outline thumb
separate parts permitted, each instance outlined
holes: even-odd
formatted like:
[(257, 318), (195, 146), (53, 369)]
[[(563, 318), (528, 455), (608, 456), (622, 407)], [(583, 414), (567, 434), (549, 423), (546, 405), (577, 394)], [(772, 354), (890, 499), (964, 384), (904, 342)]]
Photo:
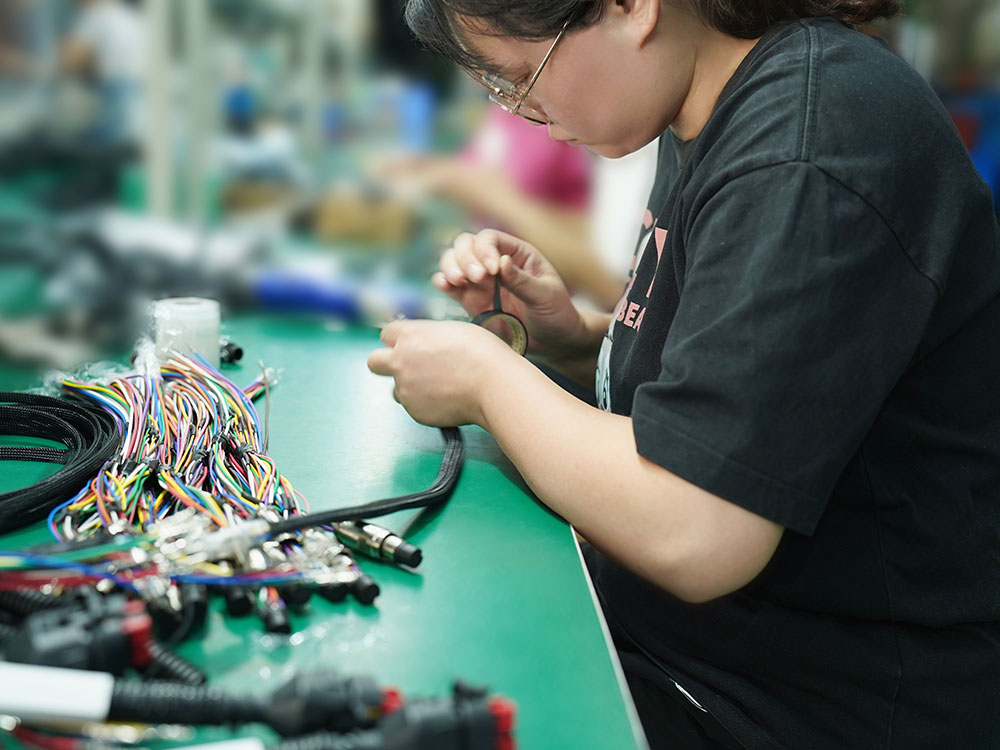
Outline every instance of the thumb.
[(540, 305), (546, 303), (551, 296), (551, 289), (543, 280), (518, 266), (513, 260), (511, 256), (504, 255), (499, 258), (499, 276), (505, 287), (526, 303), (530, 305)]
[(392, 350), (387, 348), (382, 348), (371, 352), (367, 359), (367, 367), (374, 374), (386, 376), (392, 375), (391, 358)]

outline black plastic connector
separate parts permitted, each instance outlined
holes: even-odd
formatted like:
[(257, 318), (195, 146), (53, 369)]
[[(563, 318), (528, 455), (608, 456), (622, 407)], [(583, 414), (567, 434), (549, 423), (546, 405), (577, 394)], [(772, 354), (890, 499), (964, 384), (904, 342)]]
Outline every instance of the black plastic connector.
[(226, 604), (226, 611), (230, 616), (239, 617), (247, 616), (253, 612), (255, 607), (255, 602), (253, 594), (247, 588), (240, 586), (223, 586), (222, 591)]
[(290, 584), (278, 587), (279, 596), (283, 599), (288, 606), (297, 609), (304, 607), (308, 603), (312, 596), (313, 590), (310, 585), (302, 584)]
[(208, 591), (206, 586), (198, 584), (184, 583), (177, 586), (175, 592), (179, 610), (170, 605), (169, 597), (162, 597), (151, 603), (150, 611), (157, 636), (162, 640), (176, 643), (203, 630), (207, 616), (208, 602)]
[(284, 736), (291, 736), (314, 732), (320, 729), (337, 732), (345, 732), (374, 726), (382, 712), (383, 695), (371, 677), (340, 677), (331, 673), (308, 673), (295, 676), (271, 696), (266, 711), (268, 725)]
[(364, 574), (360, 574), (359, 576), (348, 584), (349, 591), (355, 598), (359, 602), (366, 605), (371, 605), (380, 593), (380, 589), (377, 583), (370, 577)]
[(123, 629), (121, 617), (79, 608), (63, 608), (37, 612), (27, 617), (6, 644), (6, 659), (13, 662), (107, 672), (119, 676), (123, 675), (132, 663), (132, 645), (129, 633)]
[(266, 602), (260, 605), (259, 613), (263, 623), (266, 632), (281, 634), (291, 634), (292, 630), (290, 621), (287, 614), (287, 611), (283, 604), (272, 602)]
[(82, 595), (62, 599), (62, 608), (39, 611), (25, 618), (6, 640), (5, 651), (8, 661), (29, 664), (107, 672), (117, 676), (123, 675), (130, 667), (142, 671), (146, 676), (198, 685), (203, 684), (207, 679), (201, 670), (154, 641), (152, 637), (152, 622), (142, 603), (119, 595), (101, 596), (89, 591)]
[(482, 694), (464, 694), (457, 686), (452, 698), (415, 700), (390, 713), (371, 730), (340, 734), (325, 732), (298, 737), (284, 742), (271, 750), (514, 750), (514, 728), (516, 708), (512, 701), (499, 697), (487, 697)]
[(344, 601), (347, 597), (349, 589), (348, 584), (339, 582), (320, 585), (316, 588), (316, 592), (322, 597), (332, 603), (339, 603)]
[(241, 360), (244, 354), (244, 350), (239, 346), (227, 339), (222, 339), (220, 342), (220, 361), (224, 363), (231, 364), (235, 363)]

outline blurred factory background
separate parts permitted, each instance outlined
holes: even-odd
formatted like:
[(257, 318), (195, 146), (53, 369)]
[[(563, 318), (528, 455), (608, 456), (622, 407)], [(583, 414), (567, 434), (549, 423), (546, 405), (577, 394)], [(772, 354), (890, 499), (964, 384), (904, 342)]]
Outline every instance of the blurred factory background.
[[(541, 243), (558, 224), (565, 247), (550, 250), (570, 284), (600, 307), (612, 303), (628, 265), (640, 216), (635, 213), (651, 180), (653, 150), (613, 163), (546, 139), (544, 128), (532, 128), (490, 106), (481, 88), (416, 45), (402, 21), (403, 0), (0, 0), (0, 388), (26, 387), (36, 381), (38, 368), (68, 368), (99, 357), (124, 357), (144, 327), (150, 299), (193, 294), (218, 298), (227, 314), (264, 309), (374, 325), (393, 315), (444, 317), (462, 314), (427, 283), (441, 249), (463, 229), (496, 224)], [(904, 17), (868, 29), (885, 39), (939, 91), (985, 180), (1000, 193), (1000, 0), (908, 0)]]

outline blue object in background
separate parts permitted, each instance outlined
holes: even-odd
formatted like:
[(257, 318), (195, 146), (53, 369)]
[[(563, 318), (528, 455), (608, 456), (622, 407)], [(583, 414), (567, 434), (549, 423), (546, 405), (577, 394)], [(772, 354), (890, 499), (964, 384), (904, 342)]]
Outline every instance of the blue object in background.
[(360, 321), (362, 314), (358, 285), (340, 280), (323, 280), (295, 274), (289, 275), (279, 271), (265, 271), (257, 279), (253, 289), (253, 299), (255, 306), (265, 310), (318, 313), (354, 322)]
[(423, 81), (408, 81), (400, 93), (397, 106), (401, 145), (409, 151), (424, 152), (430, 150), (433, 140), (434, 122), (437, 105), (435, 93), (431, 85)]
[(347, 107), (343, 102), (334, 100), (326, 103), (323, 107), (321, 116), (322, 128), (325, 141), (329, 143), (338, 143), (345, 137), (348, 127), (348, 112)]
[(236, 84), (226, 90), (223, 101), (223, 110), (226, 123), (233, 131), (240, 133), (247, 133), (252, 129), (257, 117), (258, 107), (255, 94), (247, 84)]
[(420, 289), (399, 283), (380, 283), (345, 277), (323, 278), (270, 268), (260, 274), (253, 285), (252, 297), (255, 307), (265, 310), (315, 314), (327, 316), (354, 323), (381, 323), (394, 317), (418, 318), (424, 316), (424, 299)]
[(1000, 92), (978, 92), (947, 100), (946, 104), (965, 141), (974, 164), (992, 191), (995, 209), (1000, 215)]

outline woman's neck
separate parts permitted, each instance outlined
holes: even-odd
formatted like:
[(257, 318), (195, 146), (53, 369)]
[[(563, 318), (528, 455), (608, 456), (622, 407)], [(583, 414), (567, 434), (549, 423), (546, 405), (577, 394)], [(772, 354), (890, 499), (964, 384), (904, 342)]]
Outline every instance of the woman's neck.
[(706, 30), (704, 40), (699, 44), (694, 70), (688, 95), (677, 116), (671, 124), (670, 129), (679, 140), (688, 141), (698, 136), (708, 121), (723, 90), (745, 57), (759, 40), (735, 38), (713, 30)]

